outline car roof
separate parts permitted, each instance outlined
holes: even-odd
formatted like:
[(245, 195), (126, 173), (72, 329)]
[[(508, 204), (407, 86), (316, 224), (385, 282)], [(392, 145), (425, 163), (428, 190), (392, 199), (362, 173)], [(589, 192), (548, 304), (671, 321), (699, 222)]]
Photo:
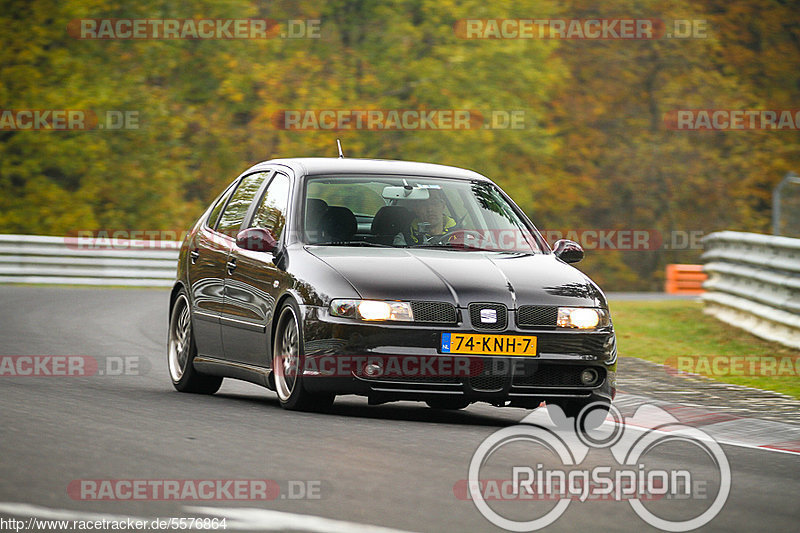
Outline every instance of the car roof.
[(310, 176), (335, 174), (380, 175), (403, 175), (433, 177), (448, 177), (468, 180), (491, 181), (477, 172), (456, 167), (429, 163), (394, 160), (344, 158), (283, 158), (261, 162), (253, 168), (269, 165), (282, 165), (293, 169), (298, 176)]

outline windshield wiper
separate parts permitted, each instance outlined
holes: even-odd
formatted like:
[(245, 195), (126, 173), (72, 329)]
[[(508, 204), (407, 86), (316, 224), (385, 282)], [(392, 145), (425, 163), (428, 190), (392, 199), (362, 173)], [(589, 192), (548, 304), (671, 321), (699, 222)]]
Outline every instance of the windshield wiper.
[(422, 244), (413, 247), (416, 248), (452, 249), (456, 250), (479, 251), (483, 251), (497, 253), (513, 254), (532, 255), (536, 252), (533, 251), (517, 250), (508, 250), (493, 248), (485, 248), (476, 246), (466, 245), (464, 243), (454, 242), (449, 243), (445, 241), (444, 243)]
[(384, 244), (368, 242), (369, 241), (329, 241), (327, 242), (321, 242), (309, 243), (310, 245), (327, 246), (357, 246), (389, 248), (394, 246)]
[(497, 251), (497, 250), (468, 245), (458, 242), (445, 242), (441, 243), (420, 244), (413, 247), (416, 248), (427, 248), (450, 249), (466, 250), (479, 251)]

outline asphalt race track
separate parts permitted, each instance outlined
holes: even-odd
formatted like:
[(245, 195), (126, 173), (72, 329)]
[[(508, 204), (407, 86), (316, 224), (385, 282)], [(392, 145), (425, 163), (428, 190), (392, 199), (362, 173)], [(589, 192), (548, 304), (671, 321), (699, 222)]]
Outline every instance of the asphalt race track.
[[(168, 293), (164, 290), (95, 289), (1, 286), (0, 295), (0, 356), (93, 356), (103, 373), (90, 376), (0, 376), (2, 411), (0, 423), (0, 514), (4, 518), (126, 517), (153, 518), (214, 516), (228, 518), (228, 529), (260, 531), (498, 531), (469, 500), (458, 498), (454, 487), (467, 478), (470, 461), (479, 444), (495, 431), (513, 426), (531, 412), (476, 404), (457, 412), (436, 411), (414, 401), (370, 407), (364, 398), (339, 397), (328, 415), (282, 411), (273, 392), (249, 384), (227, 380), (218, 394), (208, 397), (177, 393), (168, 380), (165, 357)], [(721, 512), (704, 528), (717, 531), (796, 531), (800, 512), (800, 454), (735, 443), (721, 446), (733, 472), (730, 494)], [(80, 480), (273, 480), (281, 491), (266, 501), (86, 500), (73, 489)], [(655, 531), (624, 501), (574, 501), (548, 531)], [(704, 471), (710, 462), (702, 454), (667, 449), (650, 453), (662, 468)], [(552, 456), (530, 457), (530, 448), (511, 446), (493, 458), (493, 469), (508, 464), (556, 463)], [(522, 519), (522, 502), (501, 502)], [(611, 460), (609, 453), (590, 456), (592, 465)], [(625, 389), (625, 375), (620, 376), (620, 388)], [(125, 372), (125, 361), (136, 363)], [(686, 502), (687, 509), (700, 503)]]

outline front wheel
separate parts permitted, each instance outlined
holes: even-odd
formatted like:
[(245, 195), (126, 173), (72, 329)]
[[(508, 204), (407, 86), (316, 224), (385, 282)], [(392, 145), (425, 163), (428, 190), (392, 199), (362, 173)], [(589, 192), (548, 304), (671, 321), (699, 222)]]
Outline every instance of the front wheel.
[(200, 374), (194, 369), (193, 362), (197, 352), (192, 330), (190, 306), (185, 292), (182, 288), (174, 303), (171, 312), (169, 326), (167, 354), (169, 374), (173, 385), (178, 391), (205, 394), (214, 394), (220, 387), (224, 378)]
[(313, 394), (306, 391), (303, 385), (302, 366), (304, 362), (302, 331), (299, 324), (299, 309), (293, 301), (289, 301), (281, 308), (275, 333), (273, 348), (273, 372), (275, 388), (281, 405), (284, 409), (311, 411), (323, 410), (331, 406), (335, 398), (334, 394)]

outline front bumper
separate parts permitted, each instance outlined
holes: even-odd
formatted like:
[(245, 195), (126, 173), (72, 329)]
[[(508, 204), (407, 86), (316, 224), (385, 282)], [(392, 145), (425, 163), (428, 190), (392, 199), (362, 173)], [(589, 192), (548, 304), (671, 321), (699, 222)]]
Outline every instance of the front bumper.
[[(543, 401), (554, 403), (571, 400), (611, 402), (615, 393), (617, 356), (615, 335), (612, 326), (591, 332), (557, 330), (553, 328), (522, 329), (512, 326), (503, 331), (476, 331), (463, 321), (457, 325), (440, 327), (427, 325), (368, 323), (330, 316), (326, 308), (303, 306), (304, 343), (303, 382), (307, 391), (368, 396), (371, 403), (401, 400), (426, 400), (448, 396), (500, 405), (535, 407)], [(477, 355), (443, 355), (439, 349), (441, 334), (446, 332), (454, 332), (536, 336), (538, 348), (537, 356)], [(586, 384), (581, 379), (581, 372), (592, 369), (598, 378)], [(377, 364), (381, 371), (370, 375), (368, 364)]]

